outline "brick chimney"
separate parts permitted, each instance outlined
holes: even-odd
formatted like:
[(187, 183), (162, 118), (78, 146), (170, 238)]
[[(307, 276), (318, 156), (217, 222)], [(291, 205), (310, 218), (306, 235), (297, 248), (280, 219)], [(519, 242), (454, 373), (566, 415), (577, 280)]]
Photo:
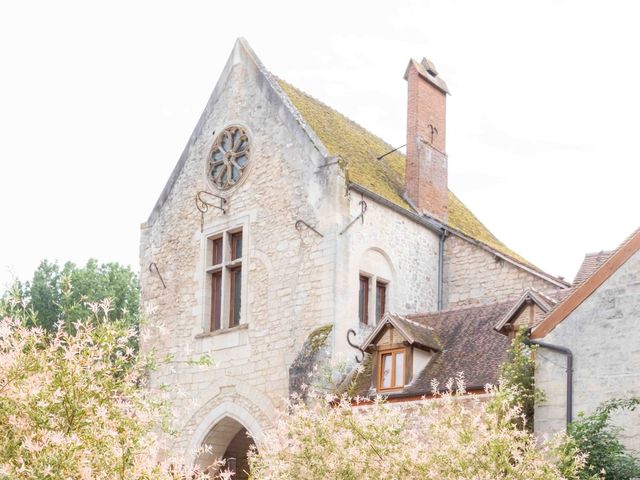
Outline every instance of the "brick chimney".
[(434, 64), (424, 57), (421, 63), (411, 59), (404, 76), (408, 84), (407, 131), (405, 186), (407, 194), (421, 212), (447, 222), (448, 188), (447, 157), (445, 147), (446, 121), (446, 97), (449, 92), (445, 82), (440, 78)]

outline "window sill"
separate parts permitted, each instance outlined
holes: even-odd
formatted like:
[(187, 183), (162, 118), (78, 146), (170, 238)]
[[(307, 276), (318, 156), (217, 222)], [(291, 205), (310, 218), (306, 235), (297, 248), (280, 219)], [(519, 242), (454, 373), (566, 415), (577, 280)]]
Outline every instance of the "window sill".
[(248, 324), (244, 323), (234, 327), (223, 329), (208, 332), (204, 332), (196, 335), (195, 338), (198, 339), (218, 336), (227, 333), (248, 329)]

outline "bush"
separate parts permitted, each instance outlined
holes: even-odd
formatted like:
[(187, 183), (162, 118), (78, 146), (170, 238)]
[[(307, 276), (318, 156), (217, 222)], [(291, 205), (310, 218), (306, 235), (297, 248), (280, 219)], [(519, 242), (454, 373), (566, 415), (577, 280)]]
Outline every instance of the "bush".
[(568, 433), (573, 444), (587, 455), (587, 464), (583, 474), (580, 478), (588, 478), (588, 474), (599, 474), (603, 478), (609, 480), (625, 480), (640, 477), (640, 463), (625, 448), (619, 440), (617, 435), (621, 429), (611, 426), (611, 416), (615, 411), (625, 410), (634, 411), (640, 404), (640, 398), (632, 398), (630, 399), (615, 399), (602, 404), (592, 415), (586, 416), (581, 412), (578, 419), (569, 425)]
[[(318, 398), (309, 404), (291, 403), (288, 414), (283, 414), (274, 430), (268, 434), (259, 453), (255, 451), (250, 458), (252, 479), (268, 480), (293, 479), (334, 479), (353, 480), (365, 478), (371, 480), (411, 479), (538, 480), (578, 479), (585, 459), (576, 449), (562, 443), (561, 439), (539, 448), (533, 435), (513, 421), (521, 412), (510, 404), (513, 398), (490, 389), (487, 395), (494, 399), (494, 408), (487, 408), (488, 401), (476, 395), (464, 396), (463, 381), (459, 378), (455, 392), (450, 383), (448, 392), (435, 399), (412, 404), (389, 404), (380, 399), (366, 405), (359, 399), (345, 396)], [(495, 408), (495, 402), (500, 402), (500, 408)]]
[[(27, 327), (24, 320), (32, 318), (23, 304), (23, 316), (0, 319), (0, 454), (0, 480), (102, 479), (151, 480), (186, 478), (202, 478), (181, 467), (172, 467), (169, 460), (160, 463), (156, 461), (163, 447), (161, 426), (166, 425), (166, 409), (163, 401), (152, 397), (144, 387), (148, 362), (137, 354), (133, 348), (136, 338), (135, 330), (121, 321), (108, 321), (110, 301), (87, 306), (94, 312), (93, 320), (76, 323), (71, 333), (59, 325), (52, 334), (39, 327)], [(14, 304), (14, 313), (21, 307)]]

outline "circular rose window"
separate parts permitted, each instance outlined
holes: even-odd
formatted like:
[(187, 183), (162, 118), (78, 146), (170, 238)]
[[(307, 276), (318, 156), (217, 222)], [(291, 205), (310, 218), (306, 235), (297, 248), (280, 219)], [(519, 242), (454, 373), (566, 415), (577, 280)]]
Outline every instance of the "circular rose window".
[(208, 161), (208, 176), (211, 183), (219, 189), (224, 190), (233, 187), (241, 179), (243, 172), (249, 161), (250, 147), (248, 135), (243, 127), (235, 126), (230, 126), (220, 133), (214, 142)]

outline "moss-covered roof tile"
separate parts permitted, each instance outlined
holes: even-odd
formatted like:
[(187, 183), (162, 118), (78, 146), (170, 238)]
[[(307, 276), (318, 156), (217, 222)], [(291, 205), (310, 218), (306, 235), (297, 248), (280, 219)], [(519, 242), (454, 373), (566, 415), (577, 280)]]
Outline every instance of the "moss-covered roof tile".
[[(345, 160), (349, 181), (366, 188), (395, 204), (411, 212), (411, 206), (403, 199), (405, 166), (405, 156), (397, 150), (380, 160), (376, 158), (395, 148), (335, 110), (284, 81), (279, 79), (280, 86), (309, 126), (314, 131), (331, 155), (338, 156)], [(453, 193), (449, 191), (448, 214), (448, 225), (464, 234), (524, 263), (529, 263), (498, 240)]]

